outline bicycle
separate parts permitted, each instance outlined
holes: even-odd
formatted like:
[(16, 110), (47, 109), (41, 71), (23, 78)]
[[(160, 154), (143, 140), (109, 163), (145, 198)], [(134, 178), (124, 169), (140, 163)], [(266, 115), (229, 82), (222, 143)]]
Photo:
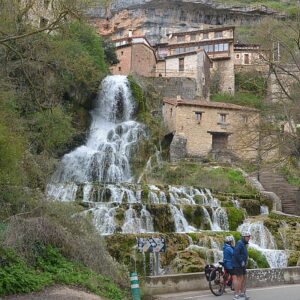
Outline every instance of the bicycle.
[(224, 264), (223, 262), (219, 262), (219, 266), (213, 268), (209, 275), (209, 287), (212, 293), (216, 296), (220, 296), (224, 293), (226, 285), (232, 288), (232, 275), (229, 274), (224, 268)]

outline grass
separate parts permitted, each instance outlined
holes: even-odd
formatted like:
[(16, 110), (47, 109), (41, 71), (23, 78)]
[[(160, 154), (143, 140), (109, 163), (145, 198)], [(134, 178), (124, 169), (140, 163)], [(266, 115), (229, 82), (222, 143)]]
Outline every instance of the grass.
[(250, 194), (253, 194), (253, 190), (247, 183), (241, 172), (229, 167), (206, 167), (198, 163), (181, 161), (176, 166), (169, 163), (164, 163), (163, 167), (155, 169), (149, 174), (148, 179), (149, 183), (164, 185), (165, 184), (194, 186), (211, 189), (215, 191), (227, 193)]
[(236, 92), (234, 96), (231, 95), (227, 93), (221, 93), (213, 94), (211, 98), (212, 101), (219, 102), (232, 103), (238, 105), (252, 107), (257, 109), (261, 109), (263, 106), (263, 97), (259, 96), (256, 95), (250, 92)]
[(106, 297), (107, 299), (118, 300), (124, 299), (124, 293), (114, 284), (112, 280), (94, 272), (82, 265), (70, 261), (63, 257), (57, 249), (47, 245), (47, 247), (40, 245), (40, 252), (34, 265), (30, 266), (20, 257), (13, 251), (8, 249), (0, 248), (0, 296), (19, 293), (25, 293), (42, 290), (46, 286), (57, 283), (61, 284), (81, 286), (100, 296)]

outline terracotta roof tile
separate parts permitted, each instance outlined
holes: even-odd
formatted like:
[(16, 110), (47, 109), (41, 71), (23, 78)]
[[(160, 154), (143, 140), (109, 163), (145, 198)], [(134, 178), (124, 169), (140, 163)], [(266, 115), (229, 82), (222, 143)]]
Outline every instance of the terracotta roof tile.
[(235, 110), (244, 110), (256, 112), (260, 111), (254, 108), (228, 103), (218, 102), (206, 101), (194, 100), (196, 101), (186, 100), (180, 100), (169, 98), (164, 98), (164, 103), (167, 103), (176, 106), (189, 106), (206, 107)]

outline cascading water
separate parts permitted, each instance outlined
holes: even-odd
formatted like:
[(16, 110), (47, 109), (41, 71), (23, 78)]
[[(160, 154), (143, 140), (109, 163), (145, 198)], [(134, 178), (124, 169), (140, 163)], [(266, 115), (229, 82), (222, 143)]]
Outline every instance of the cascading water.
[(287, 267), (287, 255), (286, 251), (282, 250), (277, 250), (277, 246), (274, 238), (268, 229), (264, 226), (263, 222), (246, 222), (239, 226), (238, 231), (242, 232), (244, 230), (250, 231), (251, 235), (251, 240), (250, 238), (249, 246), (263, 253), (265, 256), (271, 268), (280, 267)]
[(125, 76), (107, 76), (102, 83), (102, 89), (99, 94), (95, 109), (91, 112), (92, 120), (89, 136), (85, 145), (79, 147), (64, 156), (59, 167), (53, 176), (51, 182), (48, 186), (47, 191), (48, 196), (60, 200), (74, 200), (74, 192), (66, 192), (66, 184), (72, 183), (70, 190), (74, 191), (74, 184), (92, 182), (128, 182), (132, 181), (129, 161), (132, 149), (137, 143), (140, 137), (145, 135), (144, 127), (139, 123), (131, 120), (135, 107), (133, 98), (130, 90), (128, 81)]
[[(131, 183), (133, 178), (131, 173), (130, 162), (132, 151), (141, 137), (145, 138), (146, 134), (143, 125), (132, 120), (135, 109), (135, 103), (130, 90), (126, 76), (107, 76), (103, 81), (95, 107), (91, 112), (92, 120), (90, 131), (86, 143), (64, 156), (46, 189), (46, 193), (49, 198), (64, 201), (72, 201), (76, 199), (85, 203), (92, 207), (87, 211), (93, 214), (95, 226), (101, 234), (112, 234), (116, 232), (129, 233), (154, 232), (153, 221), (145, 204), (159, 204), (170, 205), (170, 211), (173, 217), (177, 232), (194, 232), (198, 230), (188, 224), (182, 210), (181, 205), (205, 205), (211, 207), (213, 212), (213, 223), (207, 211), (203, 206), (204, 218), (208, 218), (208, 222), (212, 230), (228, 230), (226, 211), (220, 207), (220, 203), (208, 189), (202, 190), (191, 187), (179, 187), (169, 186), (167, 190), (163, 190), (153, 185), (148, 186), (147, 203), (142, 203), (142, 198), (145, 193), (141, 185)], [(161, 162), (160, 151), (157, 150), (151, 159), (159, 166)], [(123, 213), (123, 220), (121, 224), (115, 219), (120, 217)], [(151, 167), (150, 160), (147, 167)]]

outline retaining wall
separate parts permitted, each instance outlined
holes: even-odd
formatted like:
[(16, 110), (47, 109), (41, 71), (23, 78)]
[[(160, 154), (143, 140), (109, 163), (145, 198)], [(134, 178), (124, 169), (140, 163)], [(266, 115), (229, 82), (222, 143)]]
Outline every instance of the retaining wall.
[[(205, 290), (209, 288), (204, 273), (190, 273), (188, 274), (179, 274), (159, 276), (152, 276), (146, 277), (144, 288), (144, 295), (153, 295), (200, 290)], [(286, 267), (288, 268), (268, 269), (262, 269), (248, 270), (248, 274), (247, 287), (257, 287), (274, 286), (288, 284), (300, 283), (300, 267)]]

